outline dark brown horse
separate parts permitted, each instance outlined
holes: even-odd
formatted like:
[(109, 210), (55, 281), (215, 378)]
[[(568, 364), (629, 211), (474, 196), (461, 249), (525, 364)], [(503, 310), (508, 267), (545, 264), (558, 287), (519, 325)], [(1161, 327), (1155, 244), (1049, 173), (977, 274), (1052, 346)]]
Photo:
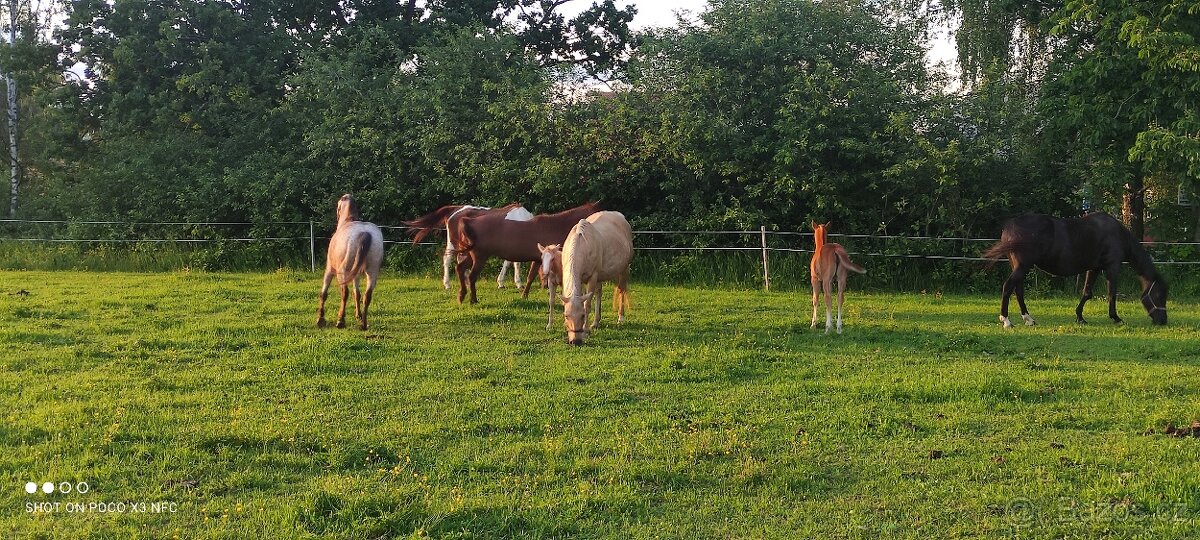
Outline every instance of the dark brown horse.
[(1007, 256), (1014, 270), (1003, 284), (1000, 320), (1006, 328), (1012, 327), (1008, 317), (1009, 296), (1015, 291), (1025, 325), (1036, 324), (1025, 306), (1023, 285), (1026, 274), (1035, 266), (1054, 275), (1067, 276), (1086, 272), (1082, 294), (1076, 309), (1077, 320), (1084, 324), (1083, 311), (1085, 302), (1092, 298), (1092, 286), (1098, 272), (1102, 270), (1106, 274), (1109, 317), (1116, 323), (1122, 322), (1116, 311), (1117, 282), (1122, 262), (1129, 262), (1139, 276), (1142, 284), (1141, 302), (1154, 324), (1163, 325), (1167, 323), (1167, 283), (1156, 270), (1149, 255), (1128, 229), (1110, 215), (1099, 211), (1079, 218), (1063, 219), (1045, 215), (1031, 214), (1010, 219), (1005, 224), (999, 242), (984, 252), (985, 257), (998, 258)]
[[(477, 303), (476, 288), (477, 278), (488, 258), (495, 256), (515, 262), (527, 262), (540, 261), (542, 256), (537, 245), (563, 244), (570, 230), (580, 221), (599, 210), (597, 203), (592, 202), (559, 213), (537, 215), (530, 221), (505, 220), (503, 215), (491, 213), (472, 218), (464, 218), (458, 221), (458, 227), (449, 229), (451, 239), (459, 253), (456, 269), (460, 283), (458, 302), (462, 303), (469, 289), (471, 303)], [(527, 297), (535, 273), (529, 272), (523, 292), (523, 297)]]

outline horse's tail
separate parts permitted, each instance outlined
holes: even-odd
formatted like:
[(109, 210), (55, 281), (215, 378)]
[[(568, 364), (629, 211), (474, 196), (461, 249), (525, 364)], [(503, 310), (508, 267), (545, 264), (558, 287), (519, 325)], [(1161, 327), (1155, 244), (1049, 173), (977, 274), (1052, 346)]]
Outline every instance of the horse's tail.
[(837, 255), (839, 260), (839, 264), (854, 272), (861, 274), (865, 274), (867, 269), (851, 261), (848, 254), (843, 250), (838, 250)]
[(1020, 238), (1002, 236), (1001, 240), (983, 252), (982, 256), (988, 260), (984, 268), (989, 269), (994, 266), (997, 262), (1006, 258), (1012, 253), (1018, 250), (1024, 244)]
[(455, 223), (455, 227), (448, 229), (448, 234), (451, 242), (455, 249), (461, 253), (471, 250), (474, 244), (473, 229), (468, 225), (472, 218), (460, 218)]
[(448, 205), (439, 208), (433, 212), (419, 218), (401, 222), (405, 225), (416, 231), (414, 234), (413, 243), (418, 243), (430, 233), (438, 229), (444, 228), (449, 217), (461, 208), (460, 206)]
[(344, 286), (353, 281), (355, 277), (365, 272), (373, 239), (369, 231), (360, 231), (348, 239), (348, 252), (343, 262), (343, 270), (340, 275), (339, 283)]

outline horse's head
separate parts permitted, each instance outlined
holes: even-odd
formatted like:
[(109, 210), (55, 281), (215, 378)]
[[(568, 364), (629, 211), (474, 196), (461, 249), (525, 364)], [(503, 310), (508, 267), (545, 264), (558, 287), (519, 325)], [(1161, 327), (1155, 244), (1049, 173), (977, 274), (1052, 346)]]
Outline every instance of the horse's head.
[(590, 292), (583, 295), (565, 296), (561, 297), (564, 307), (564, 319), (567, 332), (567, 342), (572, 345), (582, 345), (584, 341), (590, 334), (590, 330), (587, 325), (588, 308), (587, 303), (594, 294)]
[(541, 260), (540, 273), (544, 281), (551, 276), (556, 276), (561, 277), (562, 273), (562, 262), (561, 245), (557, 244), (546, 246), (538, 243), (537, 246), (541, 255)]
[(1142, 303), (1153, 323), (1157, 325), (1166, 325), (1168, 320), (1166, 307), (1168, 292), (1167, 283), (1160, 277), (1151, 281), (1141, 296)]
[(339, 224), (347, 222), (356, 221), (360, 219), (358, 203), (353, 196), (347, 193), (342, 196), (338, 201), (336, 210), (337, 220)]
[(814, 232), (814, 240), (816, 245), (820, 246), (826, 243), (827, 234), (827, 230), (830, 226), (832, 222), (827, 222), (823, 224), (819, 224), (811, 220), (810, 224)]

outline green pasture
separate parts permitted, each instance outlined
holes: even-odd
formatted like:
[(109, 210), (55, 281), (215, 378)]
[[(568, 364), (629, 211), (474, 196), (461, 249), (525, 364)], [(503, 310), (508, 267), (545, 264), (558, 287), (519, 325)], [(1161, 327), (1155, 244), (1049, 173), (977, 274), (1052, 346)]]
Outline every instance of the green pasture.
[[(851, 287), (843, 336), (811, 330), (808, 292), (633, 283), (631, 318), (618, 328), (610, 318), (585, 347), (567, 347), (560, 327), (546, 331), (544, 290), (529, 300), (481, 281), (479, 306), (459, 306), (434, 278), (384, 274), (368, 332), (313, 328), (318, 276), (305, 272), (223, 274), (202, 272), (118, 273), (2, 271), (0, 280), (0, 538), (1098, 538), (1194, 538), (1200, 535), (1200, 439), (1163, 430), (1200, 420), (1200, 311), (1193, 297), (1172, 298), (1169, 327), (1152, 327), (1137, 302), (1124, 297), (1118, 307), (1127, 324), (1108, 323), (1101, 297), (1089, 305), (1090, 326), (1074, 324), (1074, 297), (1042, 289), (1028, 299), (1039, 326), (1001, 329), (996, 295), (863, 293)], [(26, 482), (87, 483), (88, 493), (25, 493)], [(75, 506), (127, 502), (125, 512), (68, 511)]]

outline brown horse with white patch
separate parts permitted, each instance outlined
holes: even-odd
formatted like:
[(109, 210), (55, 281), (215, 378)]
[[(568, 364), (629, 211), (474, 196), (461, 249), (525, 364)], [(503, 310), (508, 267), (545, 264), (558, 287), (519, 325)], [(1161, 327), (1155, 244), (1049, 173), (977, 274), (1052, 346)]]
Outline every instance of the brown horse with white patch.
[[(598, 204), (591, 202), (580, 206), (554, 214), (540, 214), (527, 221), (506, 220), (502, 214), (490, 213), (476, 217), (459, 219), (458, 226), (449, 229), (451, 239), (459, 253), (456, 268), (460, 283), (458, 302), (462, 303), (469, 289), (471, 304), (477, 303), (476, 284), (479, 275), (488, 259), (493, 256), (516, 262), (530, 262), (542, 260), (537, 245), (562, 244), (571, 228), (580, 220), (596, 212)], [(529, 272), (522, 296), (527, 298), (535, 273)]]
[[(327, 264), (319, 297), (317, 327), (325, 327), (325, 303), (330, 282), (336, 275), (341, 291), (341, 301), (336, 324), (337, 328), (345, 328), (345, 313), (350, 281), (354, 284), (356, 318), (362, 331), (367, 329), (367, 314), (383, 259), (384, 246), (382, 233), (376, 225), (360, 220), (358, 204), (350, 194), (344, 194), (337, 203), (337, 228), (330, 241), (327, 256)], [(360, 294), (360, 278), (366, 275), (366, 294)]]
[(836, 329), (838, 334), (842, 333), (843, 309), (848, 270), (861, 274), (867, 272), (864, 268), (850, 261), (848, 253), (840, 244), (827, 242), (827, 229), (831, 223), (819, 224), (812, 222), (816, 247), (810, 265), (810, 279), (813, 291), (812, 302), (813, 307), (811, 327), (816, 329), (818, 309), (818, 286), (822, 287), (824, 293), (826, 309), (825, 333), (828, 334), (833, 324), (831, 313), (831, 295), (833, 283), (836, 279), (838, 289), (837, 298), (837, 314)]
[[(449, 230), (456, 227), (458, 219), (478, 216), (491, 212), (502, 213), (508, 220), (525, 221), (533, 218), (532, 214), (519, 203), (514, 202), (500, 208), (494, 208), (470, 205), (446, 205), (422, 217), (402, 222), (415, 231), (413, 243), (418, 243), (433, 231), (441, 229)], [(447, 234), (447, 242), (443, 256), (443, 287), (450, 290), (450, 272), (451, 262), (456, 261), (457, 251)], [(514, 286), (520, 287), (520, 269), (517, 264), (510, 261), (503, 261), (497, 280), (498, 288), (502, 288), (507, 268), (512, 265)]]

